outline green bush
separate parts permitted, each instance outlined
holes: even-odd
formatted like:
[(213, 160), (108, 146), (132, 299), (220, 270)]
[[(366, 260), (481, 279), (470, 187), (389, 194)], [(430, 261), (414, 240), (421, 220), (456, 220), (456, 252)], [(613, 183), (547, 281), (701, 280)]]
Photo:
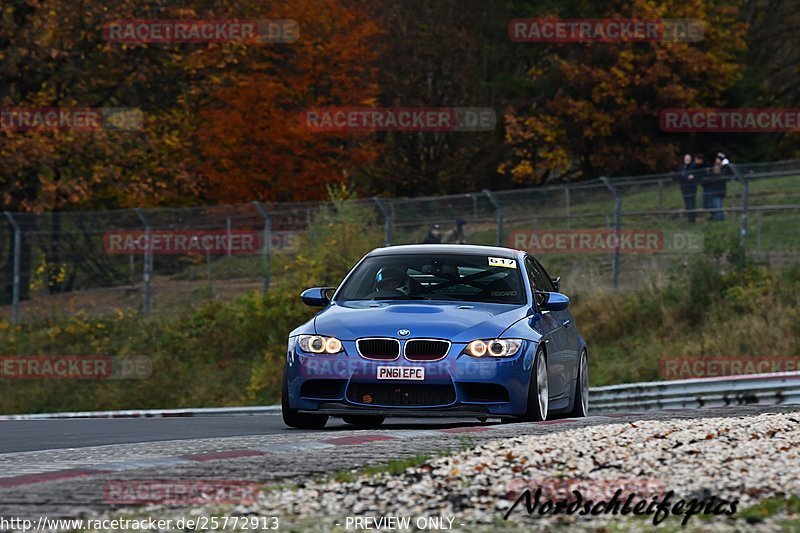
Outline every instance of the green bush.
[(294, 258), (286, 256), (276, 258), (274, 268), (281, 272), (268, 295), (248, 293), (231, 302), (208, 302), (166, 319), (119, 312), (114, 317), (94, 318), (79, 314), (57, 323), (34, 322), (15, 327), (0, 321), (0, 355), (108, 355), (112, 356), (145, 355), (151, 359), (153, 371), (149, 379), (88, 381), (0, 379), (0, 412), (7, 413), (109, 409), (221, 406), (273, 403), (279, 396), (282, 367), (288, 333), (313, 315), (314, 310), (303, 305), (298, 296), (303, 289), (318, 285), (337, 285), (346, 273), (366, 252), (380, 244), (382, 233), (376, 226), (372, 212), (351, 202), (347, 191), (333, 191), (331, 208), (314, 217), (311, 231), (300, 242), (300, 253)]
[(797, 304), (800, 297), (800, 267), (794, 265), (785, 269), (782, 274), (756, 264), (748, 257), (740, 255), (736, 243), (724, 241), (713, 244), (704, 255), (695, 256), (685, 268), (674, 274), (668, 286), (656, 288), (652, 287), (628, 292), (604, 292), (580, 295), (575, 299), (581, 303), (572, 307), (578, 324), (590, 348), (590, 376), (593, 385), (659, 380), (659, 360), (668, 357), (696, 356), (719, 357), (746, 356), (797, 356), (800, 352), (796, 340), (800, 331), (800, 318)]
[[(268, 295), (250, 292), (230, 302), (211, 301), (165, 319), (118, 312), (115, 316), (94, 319), (82, 314), (52, 322), (32, 322), (15, 328), (0, 320), (0, 355), (146, 355), (152, 360), (153, 375), (143, 380), (59, 381), (0, 379), (0, 412), (10, 413), (106, 409), (165, 408), (271, 404), (278, 400), (288, 333), (313, 315), (315, 310), (302, 305), (298, 294), (307, 287), (337, 285), (349, 269), (368, 251), (382, 244), (382, 232), (372, 211), (348, 201), (348, 191), (332, 191), (332, 205), (315, 216), (311, 228), (300, 241), (296, 257), (281, 256), (274, 260), (275, 280)], [(589, 344), (591, 385), (659, 379), (659, 359), (672, 356), (797, 355), (800, 332), (800, 263), (776, 272), (738, 255), (734, 241), (708, 242), (707, 253), (673, 270), (667, 285), (652, 284), (633, 291), (612, 291), (599, 285), (571, 295), (577, 324)]]

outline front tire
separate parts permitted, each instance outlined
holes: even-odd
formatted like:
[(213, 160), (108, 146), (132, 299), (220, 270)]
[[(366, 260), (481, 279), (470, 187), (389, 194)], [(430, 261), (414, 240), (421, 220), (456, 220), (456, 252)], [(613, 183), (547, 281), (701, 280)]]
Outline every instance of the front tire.
[(328, 420), (328, 415), (309, 414), (301, 413), (297, 410), (293, 409), (289, 406), (288, 381), (287, 369), (284, 370), (282, 389), (282, 400), (281, 404), (283, 421), (287, 426), (300, 429), (320, 429), (324, 428)]
[(520, 418), (521, 421), (542, 421), (546, 419), (549, 403), (549, 395), (547, 368), (545, 355), (543, 349), (538, 349), (534, 361), (529, 387), (526, 412)]

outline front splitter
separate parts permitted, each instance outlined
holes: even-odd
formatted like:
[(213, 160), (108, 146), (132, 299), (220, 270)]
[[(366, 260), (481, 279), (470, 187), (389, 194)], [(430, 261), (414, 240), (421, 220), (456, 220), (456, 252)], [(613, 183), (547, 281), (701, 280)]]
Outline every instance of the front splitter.
[(423, 418), (462, 418), (466, 417), (516, 418), (512, 415), (502, 415), (490, 414), (487, 408), (480, 406), (464, 406), (441, 408), (405, 408), (365, 407), (353, 406), (341, 403), (324, 403), (316, 410), (298, 410), (304, 414), (324, 414), (332, 416), (347, 416), (366, 415), (392, 417)]

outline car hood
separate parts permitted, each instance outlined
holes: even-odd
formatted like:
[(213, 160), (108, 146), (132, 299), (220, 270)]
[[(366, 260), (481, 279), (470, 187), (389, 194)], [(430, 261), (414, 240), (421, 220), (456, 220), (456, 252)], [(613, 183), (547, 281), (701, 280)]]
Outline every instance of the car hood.
[(457, 342), (467, 342), (479, 338), (496, 338), (510, 326), (527, 315), (526, 306), (467, 302), (407, 301), (351, 301), (331, 305), (315, 317), (314, 325), (316, 334), (335, 336), (350, 341), (364, 337), (399, 337), (398, 330), (405, 329), (410, 331), (409, 338), (442, 338)]

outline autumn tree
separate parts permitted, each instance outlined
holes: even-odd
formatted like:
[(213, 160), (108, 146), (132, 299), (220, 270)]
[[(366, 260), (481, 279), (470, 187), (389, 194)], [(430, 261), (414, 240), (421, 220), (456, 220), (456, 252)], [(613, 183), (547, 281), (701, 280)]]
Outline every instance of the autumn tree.
[[(772, 2), (765, 0), (747, 0), (742, 11), (742, 20), (748, 24), (748, 31), (746, 36), (747, 48), (743, 55), (744, 70), (742, 78), (729, 91), (731, 106), (775, 108), (798, 108), (800, 104), (800, 91), (797, 86), (800, 75), (800, 46), (797, 29), (800, 24), (800, 12), (792, 2)], [(752, 159), (765, 161), (791, 157), (800, 157), (800, 140), (796, 132), (774, 132), (755, 135), (731, 134), (724, 137), (726, 144), (734, 146), (737, 152), (746, 154)]]
[(504, 154), (502, 117), (500, 113), (508, 95), (499, 83), (516, 65), (505, 45), (507, 23), (511, 14), (502, 7), (479, 0), (408, 0), (378, 4), (374, 17), (384, 30), (379, 37), (382, 43), (379, 73), (380, 105), (387, 107), (458, 107), (491, 108), (496, 111), (497, 121), (494, 131), (458, 132), (429, 131), (421, 132), (380, 132), (375, 135), (385, 146), (380, 158), (363, 173), (357, 176), (359, 185), (371, 194), (391, 196), (434, 195), (508, 186), (496, 173), (496, 167)]
[(696, 43), (647, 42), (643, 43), (568, 43), (553, 44), (519, 43), (518, 47), (538, 47), (539, 55), (527, 71), (531, 94), (526, 101), (510, 106), (505, 115), (507, 144), (513, 149), (513, 157), (499, 166), (499, 170), (519, 183), (534, 184), (553, 179), (593, 178), (603, 174), (660, 172), (673, 167), (678, 147), (678, 139), (659, 130), (659, 113), (664, 108), (712, 107), (724, 104), (723, 94), (742, 76), (738, 56), (745, 46), (743, 38), (747, 26), (740, 21), (735, 2), (652, 0), (613, 2), (610, 8), (595, 8), (582, 1), (540, 3), (530, 16), (547, 17), (633, 18), (650, 20), (690, 18), (704, 21), (704, 40)]
[(0, 153), (5, 163), (0, 172), (0, 196), (4, 209), (25, 211), (78, 209), (152, 205), (162, 202), (181, 202), (180, 197), (197, 195), (196, 176), (187, 164), (190, 136), (185, 133), (192, 114), (184, 104), (190, 81), (189, 73), (178, 67), (187, 48), (176, 45), (130, 45), (109, 43), (103, 36), (103, 26), (111, 19), (140, 17), (178, 18), (182, 13), (165, 8), (168, 2), (150, 2), (145, 8), (133, 1), (75, 3), (64, 0), (40, 0), (35, 2), (14, 0), (4, 5), (4, 16), (0, 24), (0, 102), (3, 108), (23, 109), (32, 108), (120, 107), (141, 109), (145, 120), (140, 132), (91, 132), (74, 130), (56, 131), (37, 130), (0, 132)]
[[(0, 20), (0, 108), (22, 110), (36, 108), (136, 108), (144, 114), (143, 129), (131, 132), (32, 129), (20, 132), (8, 127), (0, 131), (0, 209), (11, 211), (63, 211), (179, 203), (198, 200), (198, 177), (191, 167), (190, 135), (185, 135), (192, 117), (182, 99), (189, 81), (184, 71), (179, 69), (181, 49), (176, 46), (130, 46), (107, 43), (101, 29), (110, 19), (169, 15), (165, 2), (151, 2), (146, 6), (127, 0), (109, 3), (96, 1), (74, 3), (64, 0), (11, 0), (4, 3)], [(49, 217), (49, 226), (35, 228), (51, 237), (44, 249), (48, 262), (59, 263), (64, 245), (60, 214)], [(22, 265), (32, 265), (30, 239), (22, 239)], [(2, 279), (11, 280), (11, 260), (2, 264)], [(23, 268), (21, 288), (26, 297), (28, 270)], [(13, 242), (3, 241), (8, 258)], [(47, 286), (59, 291), (60, 282)]]
[(360, 2), (345, 0), (299, 0), (266, 4), (254, 1), (246, 3), (250, 18), (291, 19), (299, 23), (299, 40), (290, 43), (254, 45), (236, 51), (239, 68), (232, 72), (201, 113), (202, 120), (199, 135), (204, 161), (202, 168), (209, 181), (207, 197), (216, 202), (230, 202), (322, 199), (327, 195), (326, 185), (347, 182), (349, 175), (376, 159), (377, 149), (370, 134), (349, 132), (318, 132), (310, 130), (300, 118), (304, 110), (342, 106), (374, 107), (378, 91), (375, 77), (377, 53), (375, 37), (380, 29), (368, 16)]

